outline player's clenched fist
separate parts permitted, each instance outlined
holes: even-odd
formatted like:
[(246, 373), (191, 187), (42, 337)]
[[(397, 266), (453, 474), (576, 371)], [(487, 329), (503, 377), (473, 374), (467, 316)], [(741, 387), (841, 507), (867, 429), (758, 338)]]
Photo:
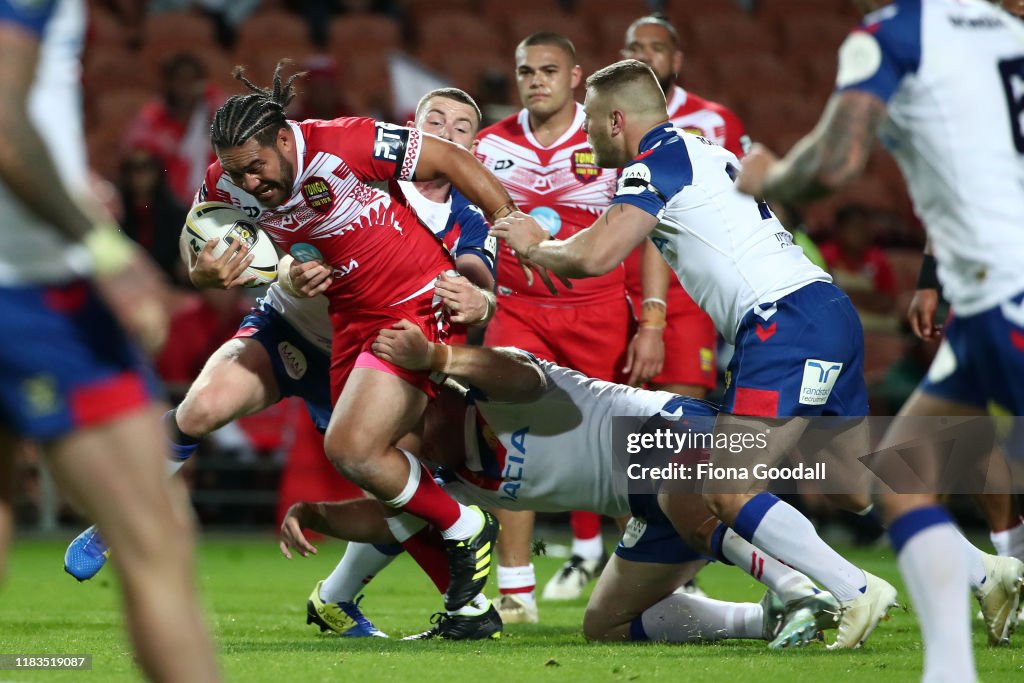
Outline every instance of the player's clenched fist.
[(496, 305), (494, 294), (478, 287), (465, 277), (453, 271), (447, 271), (440, 275), (435, 285), (435, 293), (449, 312), (451, 321), (455, 323), (470, 325), (482, 325), (487, 323), (493, 315)]

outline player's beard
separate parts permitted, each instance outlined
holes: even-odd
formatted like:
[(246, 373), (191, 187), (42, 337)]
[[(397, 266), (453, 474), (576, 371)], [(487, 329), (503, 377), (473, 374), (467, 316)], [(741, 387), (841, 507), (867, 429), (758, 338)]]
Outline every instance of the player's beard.
[(291, 195), (291, 189), (294, 185), (295, 177), (295, 172), (294, 167), (284, 155), (280, 151), (275, 149), (279, 161), (280, 175), (279, 180), (265, 182), (264, 185), (273, 189), (274, 193), (268, 202), (258, 202), (262, 205), (268, 208), (275, 208), (285, 203)]
[(621, 158), (618, 150), (613, 143), (609, 135), (599, 133), (597, 134), (591, 133), (588, 140), (594, 152), (596, 165), (602, 168), (619, 168), (624, 165), (626, 160)]

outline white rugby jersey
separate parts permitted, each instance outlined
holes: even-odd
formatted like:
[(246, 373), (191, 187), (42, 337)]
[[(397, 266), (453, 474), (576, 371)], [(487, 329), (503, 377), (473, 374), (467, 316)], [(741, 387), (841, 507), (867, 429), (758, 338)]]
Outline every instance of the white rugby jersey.
[[(38, 36), (40, 40), (38, 63), (28, 102), (29, 118), (45, 143), (65, 187), (72, 196), (85, 196), (89, 191), (82, 118), (80, 57), (86, 21), (85, 5), (81, 0), (62, 0), (30, 3), (0, 0), (0, 22), (12, 23)], [(64, 282), (82, 273), (73, 266), (73, 246), (58, 230), (33, 214), (0, 183), (0, 285)]]
[(455, 471), (461, 480), (473, 487), (472, 497), (479, 502), (514, 510), (555, 511), (584, 510), (617, 517), (630, 514), (624, 467), (615, 468), (613, 417), (697, 414), (712, 418), (716, 412), (710, 404), (660, 391), (648, 391), (594, 379), (552, 363), (537, 360), (549, 383), (545, 394), (535, 402), (512, 404), (481, 400), (466, 410), (466, 466)]
[(289, 293), (276, 282), (269, 286), (263, 301), (283, 316), (292, 327), (308, 341), (312, 343), (330, 357), (331, 351), (332, 328), (328, 310), (328, 299), (322, 295), (311, 297), (297, 296)]
[(1024, 289), (1024, 42), (1024, 25), (1017, 19), (982, 0), (899, 0), (867, 16), (840, 47), (837, 90), (860, 90), (874, 94), (887, 103), (888, 119), (881, 128), (879, 137), (901, 166), (916, 211), (927, 229), (938, 264), (939, 279), (957, 314), (968, 315), (984, 311)]
[(807, 258), (765, 203), (739, 193), (732, 183), (741, 165), (735, 155), (717, 144), (665, 124), (649, 131), (641, 140), (638, 156), (624, 168), (612, 204), (623, 203), (638, 207), (659, 220), (650, 237), (678, 277), (685, 290), (711, 318), (720, 334), (733, 344), (740, 321), (755, 305), (773, 302), (813, 282), (831, 282), (831, 277)]

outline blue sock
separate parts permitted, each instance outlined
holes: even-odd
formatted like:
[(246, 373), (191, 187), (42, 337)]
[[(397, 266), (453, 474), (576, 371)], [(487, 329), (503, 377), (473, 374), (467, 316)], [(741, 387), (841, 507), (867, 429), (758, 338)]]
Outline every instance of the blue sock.
[(648, 641), (649, 639), (644, 628), (642, 621), (642, 614), (630, 622), (629, 631), (630, 640), (635, 641)]
[(725, 533), (728, 531), (728, 527), (723, 523), (720, 522), (713, 531), (709, 540), (709, 546), (712, 556), (718, 561), (726, 565), (734, 565), (724, 554), (722, 546)]
[(938, 505), (912, 510), (900, 516), (891, 523), (889, 529), (889, 534), (892, 545), (898, 555), (906, 544), (913, 536), (937, 524), (953, 524), (952, 519), (944, 508)]
[(768, 492), (762, 492), (750, 499), (740, 510), (732, 526), (733, 530), (748, 542), (753, 543), (754, 535), (763, 518), (772, 507), (781, 502), (779, 498)]

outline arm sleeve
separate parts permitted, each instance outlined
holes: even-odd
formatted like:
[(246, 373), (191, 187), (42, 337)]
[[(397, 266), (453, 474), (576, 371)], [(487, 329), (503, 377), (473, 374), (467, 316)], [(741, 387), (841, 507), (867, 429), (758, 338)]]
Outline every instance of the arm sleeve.
[(921, 13), (919, 3), (908, 2), (897, 5), (890, 5), (867, 17), (863, 25), (854, 30), (840, 46), (836, 87), (837, 92), (852, 90), (867, 92), (888, 103), (905, 76), (918, 70), (921, 57)]
[(357, 178), (364, 182), (413, 179), (422, 148), (422, 134), (418, 130), (377, 121), (367, 118), (345, 117), (328, 121), (311, 121), (301, 124), (313, 149), (326, 149), (342, 158)]

